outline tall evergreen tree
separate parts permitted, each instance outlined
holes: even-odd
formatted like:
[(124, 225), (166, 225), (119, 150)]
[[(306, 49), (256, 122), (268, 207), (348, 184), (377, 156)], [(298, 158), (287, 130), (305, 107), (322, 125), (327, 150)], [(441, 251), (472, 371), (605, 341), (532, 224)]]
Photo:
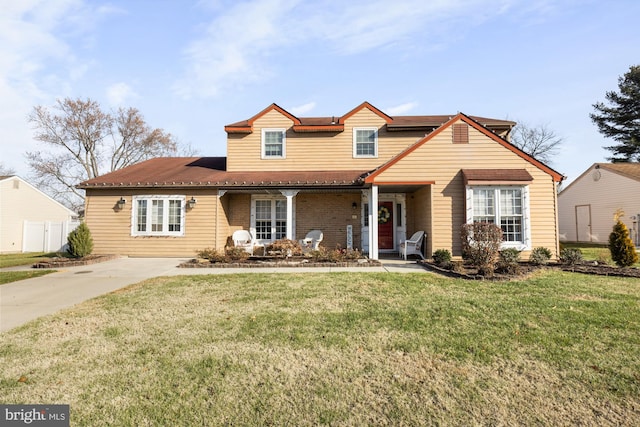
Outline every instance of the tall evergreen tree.
[(600, 133), (614, 140), (619, 144), (610, 146), (605, 148), (614, 154), (608, 159), (614, 162), (625, 162), (640, 161), (640, 65), (630, 66), (630, 70), (618, 79), (619, 92), (611, 91), (607, 92), (605, 96), (609, 105), (599, 102), (593, 105), (596, 112), (590, 114), (591, 119), (598, 127)]

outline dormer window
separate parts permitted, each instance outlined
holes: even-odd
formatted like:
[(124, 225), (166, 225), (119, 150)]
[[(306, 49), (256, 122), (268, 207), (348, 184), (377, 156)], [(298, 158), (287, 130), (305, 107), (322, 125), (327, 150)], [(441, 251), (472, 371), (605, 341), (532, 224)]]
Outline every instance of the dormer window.
[(378, 132), (377, 128), (353, 128), (353, 158), (376, 158), (378, 154), (377, 151), (378, 147)]
[(286, 137), (285, 139), (286, 129), (262, 129), (262, 159), (284, 159), (286, 156)]

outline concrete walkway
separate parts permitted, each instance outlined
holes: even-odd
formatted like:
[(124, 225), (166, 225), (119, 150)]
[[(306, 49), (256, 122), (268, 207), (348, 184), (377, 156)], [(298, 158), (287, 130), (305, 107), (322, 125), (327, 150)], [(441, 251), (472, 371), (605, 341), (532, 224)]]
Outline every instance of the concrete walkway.
[[(54, 313), (64, 308), (68, 308), (87, 300), (147, 279), (160, 276), (255, 273), (341, 272), (345, 271), (360, 272), (384, 272), (425, 273), (425, 269), (415, 263), (392, 259), (382, 261), (383, 267), (295, 267), (273, 268), (177, 268), (177, 264), (187, 260), (174, 258), (123, 258), (85, 266), (65, 268), (44, 276), (0, 285), (0, 332), (6, 331), (42, 316)], [(29, 269), (29, 267), (0, 269), (0, 271)]]

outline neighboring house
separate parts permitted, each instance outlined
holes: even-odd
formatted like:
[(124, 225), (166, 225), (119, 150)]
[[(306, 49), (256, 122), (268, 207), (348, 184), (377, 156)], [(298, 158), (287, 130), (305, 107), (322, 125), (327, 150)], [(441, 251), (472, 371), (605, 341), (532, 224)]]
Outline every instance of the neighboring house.
[(78, 187), (86, 190), (86, 220), (93, 234), (96, 252), (125, 254), (135, 256), (193, 256), (196, 250), (210, 247), (222, 249), (236, 229), (248, 229), (258, 242), (265, 244), (281, 238), (301, 239), (309, 230), (318, 229), (324, 233), (323, 247), (360, 248), (375, 260), (382, 253), (397, 253), (400, 243), (417, 230), (427, 231), (426, 256), (436, 249), (449, 249), (455, 257), (461, 255), (460, 229), (463, 223), (474, 221), (492, 221), (504, 229), (505, 245), (527, 251), (539, 245), (558, 253), (557, 233), (556, 184), (564, 178), (557, 172), (526, 154), (507, 141), (514, 122), (458, 114), (451, 116), (390, 116), (366, 102), (342, 116), (300, 118), (273, 104), (249, 119), (225, 127), (227, 135), (227, 157), (156, 158), (82, 183)]
[(572, 242), (587, 242), (608, 244), (608, 238), (615, 224), (614, 217), (617, 211), (623, 211), (625, 215), (620, 218), (628, 228), (635, 244), (639, 246), (640, 240), (638, 222), (640, 218), (640, 163), (595, 163), (558, 194), (560, 240)]
[(77, 214), (53, 199), (24, 180), (17, 176), (0, 176), (0, 252), (25, 252), (60, 251), (66, 243), (66, 238), (68, 234), (76, 225)]

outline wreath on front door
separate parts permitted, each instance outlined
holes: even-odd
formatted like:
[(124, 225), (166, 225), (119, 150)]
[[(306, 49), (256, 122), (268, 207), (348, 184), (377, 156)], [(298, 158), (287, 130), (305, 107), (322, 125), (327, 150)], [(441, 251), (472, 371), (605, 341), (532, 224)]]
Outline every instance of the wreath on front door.
[(378, 223), (381, 224), (387, 223), (390, 218), (391, 215), (387, 207), (383, 206), (381, 206), (378, 211)]

